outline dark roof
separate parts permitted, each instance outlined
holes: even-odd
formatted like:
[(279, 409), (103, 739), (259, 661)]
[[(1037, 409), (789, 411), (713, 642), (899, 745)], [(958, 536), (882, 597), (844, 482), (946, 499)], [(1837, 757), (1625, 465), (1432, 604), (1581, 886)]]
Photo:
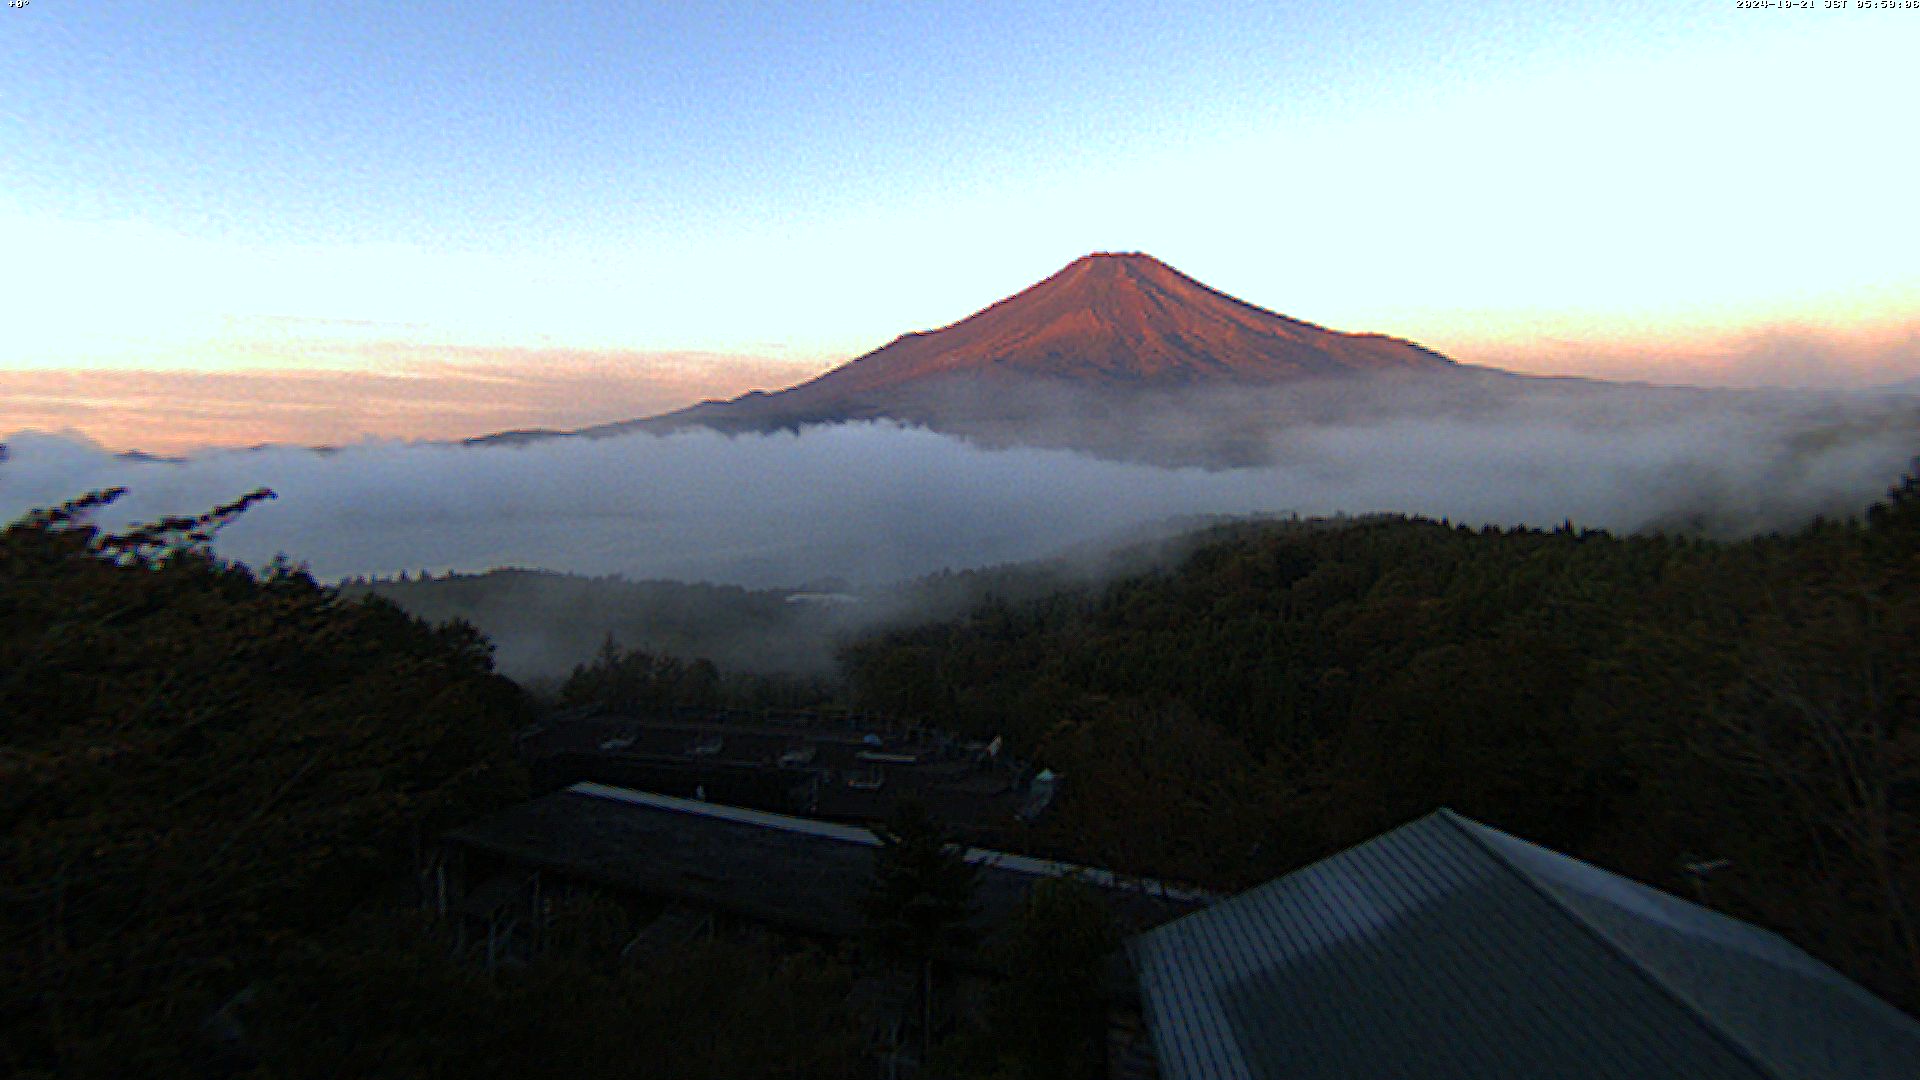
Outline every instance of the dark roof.
[(1131, 943), (1163, 1076), (1167, 1079), (1390, 1076), (1413, 1080), (1502, 1076), (1761, 1078), (1911, 1078), (1920, 1059), (1920, 1025), (1771, 932), (1740, 922), (1442, 810), (1319, 863), (1142, 935)]
[[(519, 745), (540, 776), (561, 782), (582, 779), (691, 796), (698, 786), (726, 785), (721, 799), (768, 810), (857, 823), (883, 821), (901, 796), (910, 796), (977, 843), (1001, 844), (1018, 831), (1030, 794), (1021, 764), (1005, 758), (989, 763), (976, 762), (960, 743), (933, 734), (820, 722), (812, 724), (743, 720), (697, 714), (667, 718), (600, 713), (556, 718), (525, 736)], [(879, 788), (849, 786), (846, 780), (856, 775), (885, 777)], [(804, 748), (812, 752), (805, 761), (782, 764), (782, 755)], [(793, 791), (811, 777), (820, 781), (802, 796)]]
[[(794, 931), (852, 937), (865, 928), (859, 905), (872, 877), (877, 838), (866, 829), (581, 782), (446, 834), (448, 841), (623, 891), (702, 905)], [(1033, 882), (1044, 876), (1079, 876), (1102, 888), (1124, 927), (1142, 930), (1198, 908), (1213, 898), (1148, 881), (1118, 877), (1106, 872), (999, 852), (968, 848), (967, 859), (980, 867), (976, 888), (977, 922), (984, 930), (998, 925), (1020, 905)]]

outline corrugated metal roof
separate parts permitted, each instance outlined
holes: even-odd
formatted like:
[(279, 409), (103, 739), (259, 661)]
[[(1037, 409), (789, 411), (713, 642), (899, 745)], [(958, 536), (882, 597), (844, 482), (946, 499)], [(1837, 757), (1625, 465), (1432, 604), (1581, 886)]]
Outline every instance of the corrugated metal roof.
[(569, 786), (568, 791), (633, 805), (693, 814), (705, 817), (873, 846), (880, 844), (878, 838), (868, 829), (836, 823), (795, 817), (751, 809), (657, 794), (593, 782), (580, 782)]
[[(816, 933), (852, 936), (865, 926), (859, 905), (870, 884), (878, 839), (866, 829), (590, 783), (581, 783), (497, 813), (445, 834), (451, 842), (614, 888), (727, 911), (775, 925)], [(1025, 898), (1036, 876), (1080, 875), (1103, 890), (1121, 925), (1136, 928), (1160, 924), (1201, 904), (1177, 889), (1064, 864), (974, 848), (965, 857), (980, 867), (975, 894), (982, 929), (997, 929)]]
[(1920, 1026), (1776, 936), (1442, 810), (1293, 874), (1135, 938), (1131, 945), (1163, 1074), (1167, 1079), (1390, 1076), (1412, 1080), (1498, 1076), (1770, 1078), (1911, 1077), (1920, 1058)]
[[(567, 790), (619, 802), (878, 847), (881, 842), (872, 831), (859, 827), (664, 795), (591, 782), (572, 784)], [(1097, 868), (970, 846), (963, 855), (967, 863), (1043, 877), (1072, 877), (1103, 888), (1123, 889), (1184, 903), (1199, 904), (1217, 902), (1219, 895), (1144, 878), (1134, 878)]]

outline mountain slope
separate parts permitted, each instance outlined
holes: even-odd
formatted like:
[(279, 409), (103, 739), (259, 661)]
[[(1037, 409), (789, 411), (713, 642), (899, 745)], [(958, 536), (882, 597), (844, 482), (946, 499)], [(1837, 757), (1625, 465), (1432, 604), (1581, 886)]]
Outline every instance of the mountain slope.
[[(1237, 444), (1266, 411), (1241, 402), (1222, 413), (1223, 398), (1251, 388), (1280, 389), (1329, 380), (1462, 372), (1460, 365), (1416, 344), (1382, 335), (1340, 333), (1254, 306), (1210, 288), (1145, 254), (1095, 254), (1082, 257), (1043, 281), (940, 330), (911, 333), (797, 387), (697, 405), (665, 415), (598, 426), (578, 433), (591, 437), (702, 426), (729, 432), (748, 432), (871, 419), (893, 419), (989, 443), (1067, 446), (1104, 454), (1188, 462), (1239, 462), (1246, 453), (1220, 450), (1221, 441)], [(1194, 420), (1200, 439), (1185, 431), (1167, 448), (1168, 419), (1178, 414)], [(523, 441), (540, 433), (501, 433), (484, 441)]]
[(1181, 385), (1210, 380), (1255, 381), (1452, 367), (1451, 361), (1416, 345), (1379, 335), (1340, 334), (1245, 303), (1211, 289), (1145, 254), (1097, 254), (1082, 257), (1042, 282), (939, 331), (910, 334), (791, 391), (796, 396), (873, 392), (927, 378), (1015, 374), (1084, 383)]

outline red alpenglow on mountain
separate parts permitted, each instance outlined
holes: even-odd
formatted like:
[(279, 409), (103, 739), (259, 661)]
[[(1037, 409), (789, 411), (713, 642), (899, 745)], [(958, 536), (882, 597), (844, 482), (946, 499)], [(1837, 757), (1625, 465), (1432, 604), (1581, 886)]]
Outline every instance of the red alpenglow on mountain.
[(470, 443), (514, 443), (569, 435), (599, 438), (639, 432), (662, 434), (695, 426), (745, 434), (869, 419), (918, 425), (992, 445), (1062, 446), (1110, 456), (1174, 463), (1236, 463), (1261, 459), (1267, 431), (1301, 415), (1322, 414), (1379, 377), (1465, 385), (1471, 370), (1415, 343), (1378, 334), (1342, 334), (1251, 305), (1201, 284), (1148, 255), (1088, 254), (1041, 282), (943, 329), (909, 334), (803, 384), (773, 393), (756, 391), (729, 401), (710, 401), (664, 415), (605, 424), (575, 432), (517, 431), (470, 439)]
[(1040, 283), (939, 331), (910, 334), (789, 392), (795, 394), (829, 392), (860, 393), (925, 379), (958, 375), (1013, 374), (1083, 383), (1184, 385), (1213, 381), (1275, 381), (1295, 378), (1450, 368), (1454, 362), (1410, 342), (1375, 334), (1341, 334), (1257, 307), (1207, 287), (1146, 254), (1096, 254), (1082, 257)]

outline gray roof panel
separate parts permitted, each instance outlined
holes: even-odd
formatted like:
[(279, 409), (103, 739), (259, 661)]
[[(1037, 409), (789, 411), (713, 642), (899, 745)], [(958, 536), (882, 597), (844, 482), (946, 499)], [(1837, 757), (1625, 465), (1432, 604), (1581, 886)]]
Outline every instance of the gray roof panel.
[(1920, 1024), (1772, 932), (1729, 917), (1455, 815), (1456, 823), (1547, 893), (1693, 1009), (1768, 1066), (1774, 1076), (1812, 1079), (1840, 1075), (1920, 1076)]
[(1627, 1078), (1680, 1075), (1731, 1080), (1825, 1076), (1908, 1077), (1920, 1055), (1920, 1026), (1775, 936), (1442, 811), (1213, 907), (1139, 936), (1132, 947), (1163, 1074), (1170, 1080), (1206, 1077), (1305, 1080), (1368, 1075), (1436, 1079), (1492, 1076)]

